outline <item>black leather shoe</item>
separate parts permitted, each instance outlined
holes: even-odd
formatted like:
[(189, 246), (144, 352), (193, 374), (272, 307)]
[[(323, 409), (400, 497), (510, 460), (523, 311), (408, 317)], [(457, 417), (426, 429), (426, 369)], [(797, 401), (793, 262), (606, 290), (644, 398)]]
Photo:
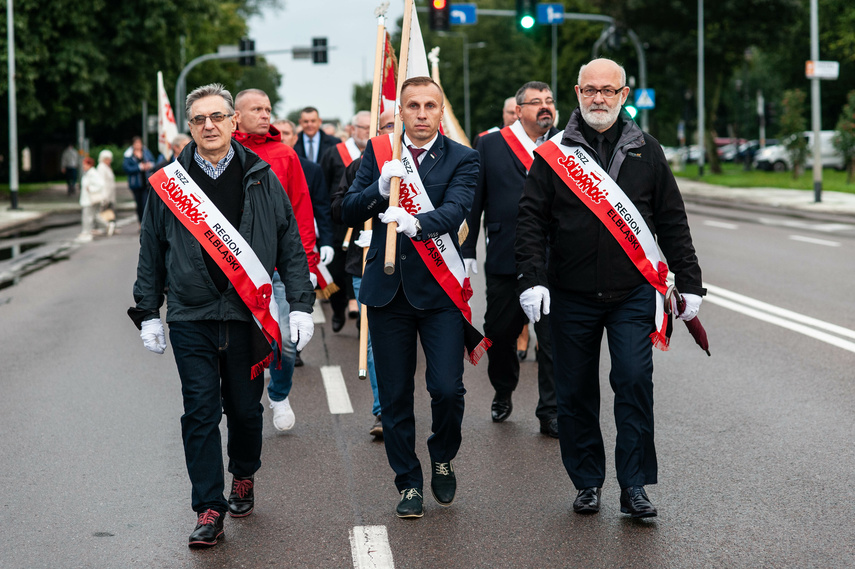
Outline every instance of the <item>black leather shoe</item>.
[(511, 414), (513, 407), (511, 395), (508, 395), (503, 397), (497, 394), (492, 401), (491, 412), (492, 420), (495, 422), (501, 422), (506, 420)]
[(415, 488), (409, 488), (401, 492), (401, 499), (396, 508), (396, 515), (400, 518), (418, 518), (422, 517), (424, 513), (423, 506), (423, 498), (421, 489)]
[(573, 508), (574, 512), (581, 514), (591, 514), (599, 512), (600, 506), (601, 488), (595, 487), (580, 489), (575, 500), (574, 499)]
[(549, 436), (553, 438), (559, 438), (558, 429), (558, 422), (557, 418), (550, 418), (552, 419), (541, 420), (540, 425), (540, 433)]
[(431, 487), (432, 493), (436, 501), (442, 506), (448, 507), (452, 505), (455, 497), (457, 484), (452, 461), (446, 463), (440, 462), (433, 462), (433, 473), (431, 483)]
[(235, 518), (246, 517), (252, 513), (254, 506), (254, 477), (244, 478), (233, 477), (231, 492), (228, 500), (229, 510), (229, 515)]
[(300, 356), (300, 352), (299, 350), (296, 354), (295, 358), (295, 362), (294, 366), (296, 367), (300, 367), (304, 366), (304, 363)]
[(189, 537), (189, 547), (202, 548), (215, 546), (220, 538), (224, 536), (223, 523), (223, 515), (212, 508), (198, 514), (197, 523), (196, 527)]
[(622, 490), (620, 496), (621, 512), (629, 514), (634, 518), (644, 518), (657, 516), (657, 511), (650, 501), (643, 487), (644, 486), (633, 486)]
[(332, 331), (336, 333), (340, 332), (344, 326), (346, 321), (344, 313), (338, 314), (334, 313), (331, 320), (332, 326)]

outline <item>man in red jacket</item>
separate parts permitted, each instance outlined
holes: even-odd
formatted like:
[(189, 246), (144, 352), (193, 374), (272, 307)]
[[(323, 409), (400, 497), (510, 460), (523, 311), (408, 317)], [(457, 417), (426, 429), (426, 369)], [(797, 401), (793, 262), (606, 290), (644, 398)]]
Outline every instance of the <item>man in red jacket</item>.
[[(272, 110), (269, 98), (264, 91), (257, 89), (248, 89), (238, 93), (235, 99), (235, 122), (238, 129), (232, 134), (238, 142), (250, 149), (271, 166), (286, 192), (291, 203), (295, 215), (311, 273), (315, 273), (320, 257), (316, 245), (314, 217), (309, 190), (296, 151), (282, 143), (279, 131), (270, 124)], [(293, 427), (296, 420), (288, 398), (291, 388), (296, 352), (295, 345), (283, 339), (281, 366), (270, 366), (271, 379), (268, 388), (268, 396), (273, 414), (273, 423), (277, 430), (287, 430)], [(286, 300), (284, 286), (275, 271), (273, 278), (274, 297), (279, 307), (280, 325), (283, 331), (289, 330), (289, 306)], [(311, 274), (314, 285), (318, 284), (315, 275)]]

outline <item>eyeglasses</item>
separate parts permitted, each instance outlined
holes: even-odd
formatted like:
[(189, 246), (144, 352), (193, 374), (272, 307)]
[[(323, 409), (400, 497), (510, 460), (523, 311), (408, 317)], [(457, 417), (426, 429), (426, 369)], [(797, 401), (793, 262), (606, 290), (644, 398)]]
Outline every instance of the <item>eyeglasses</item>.
[(524, 106), (528, 105), (535, 106), (541, 106), (545, 104), (547, 106), (554, 106), (555, 104), (554, 99), (550, 98), (543, 101), (540, 99), (536, 99), (526, 102), (520, 103), (520, 106)]
[(224, 121), (228, 117), (232, 117), (234, 114), (225, 114), (218, 112), (208, 115), (198, 115), (191, 118), (187, 121), (199, 126), (205, 125), (209, 118), (213, 123), (219, 123)]
[(587, 98), (592, 98), (598, 93), (602, 94), (603, 98), (613, 98), (623, 90), (626, 86), (615, 89), (611, 88), (596, 89), (591, 87), (586, 87), (579, 89), (582, 95)]

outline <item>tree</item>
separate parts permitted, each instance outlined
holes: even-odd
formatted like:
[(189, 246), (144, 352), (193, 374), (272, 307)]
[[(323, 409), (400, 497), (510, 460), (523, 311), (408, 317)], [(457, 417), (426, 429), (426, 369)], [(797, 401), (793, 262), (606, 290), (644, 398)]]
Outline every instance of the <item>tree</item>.
[(793, 179), (800, 177), (803, 171), (807, 153), (807, 141), (803, 133), (806, 129), (806, 96), (804, 91), (799, 89), (784, 91), (782, 102), (781, 130), (780, 135), (789, 153), (793, 167)]
[(358, 110), (370, 110), (372, 101), (371, 100), (373, 88), (373, 82), (369, 82), (362, 84), (353, 84), (353, 93), (352, 98), (354, 105), (354, 109)]
[(847, 104), (843, 108), (837, 123), (836, 130), (837, 132), (833, 140), (834, 146), (843, 154), (845, 163), (847, 170), (847, 184), (851, 184), (855, 175), (855, 91), (851, 91), (848, 96)]

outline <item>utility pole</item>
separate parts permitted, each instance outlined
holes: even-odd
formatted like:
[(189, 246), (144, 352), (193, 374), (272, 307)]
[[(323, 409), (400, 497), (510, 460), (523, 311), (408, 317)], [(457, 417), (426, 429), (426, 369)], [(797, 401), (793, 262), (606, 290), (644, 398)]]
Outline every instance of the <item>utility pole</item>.
[(7, 0), (7, 46), (8, 68), (8, 104), (9, 126), (9, 157), (10, 179), (10, 196), (11, 202), (10, 209), (15, 210), (19, 209), (18, 204), (18, 192), (19, 188), (17, 124), (15, 69), (14, 21), (13, 16), (13, 0)]
[[(821, 125), (820, 77), (814, 76), (811, 80), (813, 147), (813, 167), (814, 201), (817, 203), (821, 202), (822, 186), (822, 168), (820, 135)], [(819, 62), (818, 7), (818, 0), (810, 0), (810, 21), (811, 61)]]
[(698, 0), (698, 91), (697, 102), (698, 124), (698, 137), (699, 157), (698, 161), (699, 171), (699, 177), (703, 177), (705, 158), (705, 117), (704, 110), (705, 106), (704, 65), (704, 16), (703, 12), (704, 6), (703, 0)]

